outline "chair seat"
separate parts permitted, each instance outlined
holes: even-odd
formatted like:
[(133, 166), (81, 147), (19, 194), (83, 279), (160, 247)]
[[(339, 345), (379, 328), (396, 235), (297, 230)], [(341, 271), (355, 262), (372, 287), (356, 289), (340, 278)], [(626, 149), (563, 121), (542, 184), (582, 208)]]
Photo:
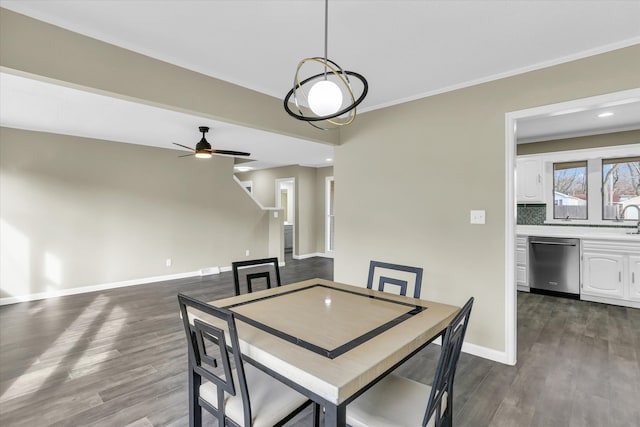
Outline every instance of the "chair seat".
[[(250, 398), (253, 420), (252, 427), (271, 427), (281, 420), (283, 414), (291, 413), (307, 401), (307, 398), (284, 384), (249, 364), (245, 364), (244, 369)], [(244, 426), (243, 402), (239, 390), (235, 396), (227, 395), (225, 402), (225, 415), (241, 426)], [(200, 397), (217, 409), (217, 388), (215, 384), (203, 381), (200, 390)], [(238, 384), (237, 378), (233, 381)]]
[[(431, 390), (430, 386), (391, 373), (347, 406), (346, 415), (347, 424), (353, 427), (416, 427), (421, 426)], [(441, 410), (443, 414), (447, 405), (447, 397), (445, 393), (442, 399)], [(433, 415), (427, 424), (428, 427), (433, 427), (435, 423)]]

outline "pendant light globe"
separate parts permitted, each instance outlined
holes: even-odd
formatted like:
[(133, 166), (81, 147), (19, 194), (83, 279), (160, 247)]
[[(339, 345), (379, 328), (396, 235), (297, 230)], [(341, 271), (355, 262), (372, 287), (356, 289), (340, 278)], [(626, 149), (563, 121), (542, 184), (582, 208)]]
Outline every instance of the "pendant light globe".
[(324, 116), (331, 115), (337, 112), (341, 109), (343, 100), (342, 92), (337, 84), (329, 80), (320, 80), (313, 85), (309, 91), (308, 98), (309, 107), (317, 116)]

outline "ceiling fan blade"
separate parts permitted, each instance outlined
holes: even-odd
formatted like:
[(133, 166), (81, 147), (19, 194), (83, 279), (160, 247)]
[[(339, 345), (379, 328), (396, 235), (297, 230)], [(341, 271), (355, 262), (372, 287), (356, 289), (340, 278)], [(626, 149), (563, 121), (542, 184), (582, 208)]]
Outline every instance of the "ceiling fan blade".
[(193, 151), (195, 150), (191, 147), (186, 146), (178, 143), (173, 142), (173, 144), (187, 149), (191, 151)]
[(193, 153), (191, 154), (181, 155), (177, 157), (188, 157), (196, 155)]
[(225, 150), (213, 149), (210, 151), (214, 154), (220, 154), (236, 156), (249, 156), (250, 154), (251, 153), (228, 150)]

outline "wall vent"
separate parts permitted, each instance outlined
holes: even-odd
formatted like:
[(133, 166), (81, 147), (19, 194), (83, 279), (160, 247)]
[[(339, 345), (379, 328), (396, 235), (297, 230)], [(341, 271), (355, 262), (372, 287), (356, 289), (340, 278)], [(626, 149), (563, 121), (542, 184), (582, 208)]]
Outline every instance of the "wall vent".
[(221, 273), (219, 267), (210, 267), (208, 268), (204, 268), (200, 270), (200, 275), (203, 276), (217, 274)]

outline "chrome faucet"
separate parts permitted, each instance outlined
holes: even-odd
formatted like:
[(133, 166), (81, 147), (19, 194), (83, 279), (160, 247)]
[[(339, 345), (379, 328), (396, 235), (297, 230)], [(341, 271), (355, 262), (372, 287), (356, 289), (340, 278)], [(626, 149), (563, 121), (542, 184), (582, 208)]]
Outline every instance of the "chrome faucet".
[(621, 218), (624, 219), (624, 216), (625, 212), (627, 209), (632, 207), (636, 209), (638, 214), (637, 231), (638, 234), (640, 234), (640, 207), (639, 205), (635, 205), (631, 204), (624, 207), (621, 213)]

